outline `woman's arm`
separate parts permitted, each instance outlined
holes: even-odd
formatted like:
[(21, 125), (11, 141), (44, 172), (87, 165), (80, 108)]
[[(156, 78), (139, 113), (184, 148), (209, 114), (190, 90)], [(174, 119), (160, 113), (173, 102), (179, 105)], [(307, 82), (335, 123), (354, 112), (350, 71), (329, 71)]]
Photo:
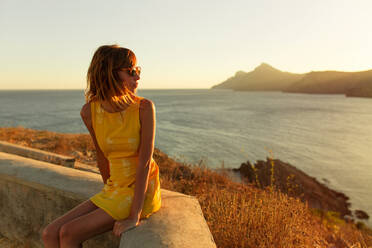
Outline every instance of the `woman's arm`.
[(150, 165), (154, 148), (155, 130), (155, 108), (152, 102), (146, 99), (143, 99), (140, 104), (141, 137), (139, 149), (139, 162), (136, 170), (136, 174), (134, 195), (129, 216), (125, 219), (121, 220), (115, 222), (113, 230), (114, 235), (119, 236), (124, 232), (133, 228), (139, 225), (139, 221), (141, 214), (145, 197), (145, 193), (147, 189), (150, 169)]
[(106, 184), (108, 178), (110, 177), (109, 172), (109, 163), (107, 159), (104, 155), (104, 154), (100, 148), (96, 139), (95, 133), (92, 125), (91, 110), (90, 103), (85, 103), (87, 104), (84, 104), (81, 110), (80, 114), (84, 123), (86, 126), (90, 134), (96, 149), (97, 165), (98, 167), (103, 180), (103, 183)]
[(154, 148), (155, 132), (155, 108), (153, 103), (149, 100), (143, 99), (140, 104), (140, 109), (141, 137), (139, 149), (139, 162), (136, 170), (136, 174), (134, 196), (131, 207), (130, 214), (128, 218), (138, 221), (140, 218), (145, 198), (145, 193), (147, 190), (150, 167), (152, 157)]

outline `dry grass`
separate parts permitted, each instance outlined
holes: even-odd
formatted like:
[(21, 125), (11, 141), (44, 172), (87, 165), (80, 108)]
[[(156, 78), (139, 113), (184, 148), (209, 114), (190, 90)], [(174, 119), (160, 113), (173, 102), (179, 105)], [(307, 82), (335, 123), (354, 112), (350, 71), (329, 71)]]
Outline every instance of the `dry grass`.
[(16, 248), (25, 247), (23, 246), (19, 243), (8, 239), (4, 237), (0, 234), (0, 247), (3, 248)]
[(325, 216), (309, 208), (297, 198), (290, 197), (272, 188), (267, 188), (263, 190), (248, 185), (244, 185), (232, 182), (226, 175), (222, 175), (202, 166), (181, 165), (167, 166), (163, 171), (161, 178), (162, 187), (183, 193), (196, 196), (200, 203), (205, 217), (218, 247), (329, 247), (367, 247), (372, 246), (372, 233), (368, 234), (367, 230), (358, 230), (354, 224), (345, 222), (333, 216)]
[[(250, 185), (235, 183), (225, 174), (218, 173), (202, 165), (194, 166), (176, 162), (157, 150), (154, 154), (154, 158), (158, 163), (160, 168), (161, 184), (163, 188), (195, 196), (199, 200), (205, 218), (209, 226), (218, 247), (243, 247), (257, 248), (302, 247), (308, 247), (363, 248), (372, 247), (372, 232), (362, 226), (358, 229), (354, 223), (346, 223), (331, 214), (311, 209), (298, 199), (286, 195), (272, 188), (259, 189)], [(88, 134), (64, 134), (20, 128), (0, 128), (0, 140), (3, 140), (66, 155), (74, 156), (81, 162), (93, 164), (95, 160), (95, 154), (93, 145)]]
[(8, 128), (0, 127), (0, 140), (1, 140), (25, 146), (43, 150), (69, 156), (73, 156), (79, 161), (83, 163), (91, 164), (95, 164), (96, 157), (94, 145), (89, 135), (87, 134), (64, 134), (48, 131), (40, 130), (28, 129), (21, 127), (10, 127)]

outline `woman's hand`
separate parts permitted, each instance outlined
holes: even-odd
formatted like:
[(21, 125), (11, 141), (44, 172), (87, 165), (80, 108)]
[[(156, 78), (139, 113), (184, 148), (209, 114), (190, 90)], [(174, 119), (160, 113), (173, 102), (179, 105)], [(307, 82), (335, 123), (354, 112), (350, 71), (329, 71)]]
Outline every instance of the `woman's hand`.
[(127, 218), (125, 219), (116, 221), (114, 225), (113, 230), (114, 235), (120, 237), (120, 235), (124, 232), (134, 228), (139, 225), (139, 219), (131, 218)]

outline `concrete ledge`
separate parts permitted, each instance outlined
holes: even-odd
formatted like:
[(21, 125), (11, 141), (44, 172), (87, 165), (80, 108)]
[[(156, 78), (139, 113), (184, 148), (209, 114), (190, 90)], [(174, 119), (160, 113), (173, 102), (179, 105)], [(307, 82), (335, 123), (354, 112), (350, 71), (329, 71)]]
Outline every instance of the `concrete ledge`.
[[(43, 248), (41, 237), (42, 231), (46, 225), (73, 208), (101, 189), (103, 185), (101, 177), (99, 174), (76, 170), (71, 168), (60, 166), (15, 155), (0, 152), (0, 234), (11, 240), (24, 244), (25, 247)], [(84, 247), (119, 247), (120, 239), (114, 236), (111, 231), (106, 233), (84, 243)]]
[(213, 237), (205, 220), (201, 209), (198, 200), (194, 197), (183, 194), (177, 192), (162, 190), (162, 208), (148, 219), (143, 221), (138, 227), (127, 232), (121, 237), (120, 248), (141, 248), (145, 247), (158, 248), (191, 248), (207, 248), (216, 247)]
[(100, 174), (99, 170), (97, 166), (84, 164), (76, 161), (74, 165), (74, 168), (79, 170), (91, 172), (95, 173)]
[[(44, 227), (52, 221), (99, 191), (103, 186), (101, 176), (95, 173), (59, 166), (14, 155), (0, 152), (0, 233), (6, 238), (20, 242), (31, 247), (43, 247), (41, 239), (41, 233)], [(84, 242), (84, 247), (118, 247), (122, 248), (131, 247), (149, 247), (153, 248), (162, 247), (201, 247), (205, 248), (216, 247), (212, 236), (204, 219), (198, 202), (196, 198), (167, 190), (162, 190), (162, 208), (147, 219), (142, 221), (141, 225), (123, 234), (120, 239), (116, 237), (110, 232), (98, 236), (91, 240)]]
[(70, 157), (57, 154), (44, 151), (37, 149), (35, 149), (18, 145), (3, 141), (0, 141), (0, 152), (8, 153), (30, 158), (37, 160), (65, 166), (73, 168), (74, 167), (75, 159), (74, 157)]

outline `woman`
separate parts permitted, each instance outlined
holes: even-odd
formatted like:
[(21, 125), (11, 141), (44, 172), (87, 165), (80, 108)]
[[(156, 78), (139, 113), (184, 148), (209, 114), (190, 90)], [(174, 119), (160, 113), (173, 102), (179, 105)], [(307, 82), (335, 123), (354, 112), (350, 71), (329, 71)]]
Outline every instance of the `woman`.
[(81, 116), (93, 140), (97, 154), (97, 162), (104, 184), (102, 191), (90, 198), (50, 224), (43, 231), (43, 239), (45, 247), (81, 247), (82, 242), (94, 236), (113, 229), (113, 233), (118, 237), (122, 233), (139, 225), (140, 218), (145, 218), (159, 209), (161, 205), (159, 175), (159, 169), (152, 157), (154, 148), (155, 128), (155, 110), (154, 105), (151, 101), (136, 95), (137, 82), (140, 78), (140, 67), (136, 67), (136, 57), (131, 50), (114, 45), (106, 45), (98, 48), (93, 57), (87, 75), (86, 103), (81, 110)]

